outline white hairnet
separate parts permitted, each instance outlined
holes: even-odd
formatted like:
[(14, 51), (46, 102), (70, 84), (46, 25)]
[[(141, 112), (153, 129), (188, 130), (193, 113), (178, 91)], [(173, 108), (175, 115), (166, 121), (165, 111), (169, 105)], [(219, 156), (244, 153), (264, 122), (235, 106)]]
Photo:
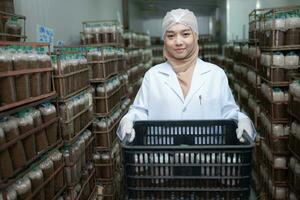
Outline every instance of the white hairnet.
[(198, 27), (197, 20), (193, 12), (192, 12), (187, 9), (183, 9), (179, 8), (180, 9), (174, 9), (168, 12), (167, 13), (164, 18), (162, 24), (162, 36), (163, 38), (165, 34), (168, 29), (169, 28), (175, 24), (179, 23), (189, 27), (198, 35)]

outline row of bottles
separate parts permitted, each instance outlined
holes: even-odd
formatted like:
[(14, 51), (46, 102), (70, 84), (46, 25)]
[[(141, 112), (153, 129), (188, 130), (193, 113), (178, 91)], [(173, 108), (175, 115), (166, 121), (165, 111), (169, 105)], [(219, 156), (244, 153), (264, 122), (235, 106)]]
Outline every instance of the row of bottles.
[(83, 27), (83, 32), (81, 34), (81, 44), (85, 45), (100, 44), (105, 44), (118, 43), (122, 44), (123, 40), (123, 35), (122, 37), (123, 32), (123, 28), (121, 24), (120, 24), (115, 21), (108, 22), (104, 22), (98, 21), (100, 22), (83, 22), (84, 28)]
[[(42, 47), (34, 48), (30, 46), (8, 46), (0, 49), (0, 73), (14, 73), (17, 75), (8, 75), (0, 79), (0, 88), (2, 91), (0, 94), (0, 99), (1, 105), (5, 105), (10, 104), (17, 101), (25, 100), (31, 97), (36, 97), (41, 95), (51, 93), (51, 62), (50, 58)], [(38, 71), (42, 69), (46, 69), (43, 71)]]
[(19, 178), (12, 184), (7, 188), (4, 195), (4, 191), (0, 192), (0, 199), (21, 200), (29, 199), (42, 200), (52, 200), (56, 194), (58, 192), (64, 187), (65, 183), (62, 166), (64, 165), (63, 157), (61, 152), (57, 150), (54, 150), (43, 156), (40, 160), (32, 164), (32, 169), (27, 172), (23, 177)]
[[(4, 179), (12, 177), (18, 171), (27, 165), (41, 153), (48, 149), (50, 147), (54, 145), (60, 140), (58, 132), (58, 126), (57, 117), (57, 113), (56, 109), (54, 105), (47, 103), (45, 103), (36, 109), (32, 108), (20, 111), (13, 116), (4, 117), (0, 119), (0, 129), (1, 145), (5, 145), (12, 140), (17, 140), (12, 144), (8, 145), (3, 151), (0, 155), (1, 161), (1, 179)], [(24, 134), (28, 136), (21, 138)], [(44, 126), (47, 122), (48, 126)], [(32, 133), (28, 135), (29, 131)]]

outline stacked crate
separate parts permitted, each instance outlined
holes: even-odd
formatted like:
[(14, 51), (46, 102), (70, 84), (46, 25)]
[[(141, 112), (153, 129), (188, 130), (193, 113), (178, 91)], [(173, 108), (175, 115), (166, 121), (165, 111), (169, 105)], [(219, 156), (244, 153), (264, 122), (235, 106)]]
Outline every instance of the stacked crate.
[(1, 103), (0, 108), (0, 179), (0, 199), (56, 199), (61, 195), (65, 188), (65, 181), (63, 175), (64, 160), (62, 158), (62, 153), (58, 150), (62, 145), (62, 141), (58, 126), (58, 111), (54, 104), (49, 103), (52, 99), (55, 103), (57, 94), (52, 87), (52, 73), (51, 62), (48, 44), (42, 43), (21, 43), (1, 42), (0, 69), (0, 99)]
[(264, 139), (261, 148), (263, 164), (261, 167), (261, 174), (263, 185), (263, 191), (269, 199), (288, 199), (288, 166), (289, 156), (288, 143), (290, 124), (290, 117), (287, 111), (288, 107), (289, 92), (289, 86), (293, 73), (299, 72), (299, 52), (300, 46), (299, 33), (300, 21), (299, 14), (300, 6), (291, 8), (276, 8), (265, 11), (260, 18), (259, 43), (261, 50), (260, 66), (258, 72), (261, 77), (261, 90), (258, 91), (258, 97), (261, 102), (261, 114), (259, 124), (261, 128), (261, 134)]
[(198, 35), (199, 39), (198, 38), (199, 47), (199, 58), (200, 58), (205, 61), (211, 62), (213, 57), (214, 57), (219, 54), (219, 44), (216, 42), (215, 41), (213, 36), (209, 34)]
[(127, 32), (125, 35), (127, 36), (124, 39), (126, 45), (125, 48), (126, 63), (128, 78), (128, 86), (129, 96), (133, 101), (135, 97), (142, 82), (144, 74), (151, 66), (152, 68), (152, 51), (150, 48), (150, 37), (144, 34), (139, 34), (131, 32)]
[(299, 187), (300, 179), (300, 78), (299, 73), (295, 78), (295, 80), (290, 84), (289, 89), (289, 100), (288, 111), (290, 114), (292, 118), (291, 128), (290, 131), (288, 147), (291, 154), (288, 171), (289, 196), (289, 200), (299, 200), (300, 198), (300, 191)]
[(92, 163), (92, 159), (94, 136), (91, 131), (91, 125), (94, 120), (93, 115), (92, 89), (90, 88), (89, 77), (89, 69), (86, 58), (86, 52), (84, 48), (78, 47), (55, 47), (52, 57), (52, 65), (54, 69), (54, 85), (58, 95), (58, 106), (60, 121), (60, 130), (64, 145), (61, 150), (63, 154), (63, 158), (65, 163), (64, 172), (67, 188), (63, 196), (65, 198), (74, 199), (90, 199), (96, 195), (95, 178), (95, 169)]
[[(288, 143), (290, 124), (290, 118), (287, 111), (288, 105), (288, 98), (289, 85), (295, 73), (299, 73), (299, 28), (300, 26), (299, 7), (291, 8), (257, 9), (249, 13), (249, 41), (243, 43), (239, 42), (235, 42), (232, 48), (232, 44), (224, 46), (225, 50), (225, 60), (219, 57), (215, 58), (214, 62), (223, 64), (226, 72), (236, 100), (241, 106), (241, 110), (247, 113), (254, 123), (258, 132), (256, 140), (256, 146), (253, 152), (252, 179), (253, 187), (256, 191), (256, 193), (269, 199), (288, 199), (288, 167), (289, 156)], [(232, 51), (234, 55), (233, 73), (228, 66), (228, 55), (232, 55)], [(292, 159), (293, 167), (296, 160)], [(296, 129), (294, 124), (294, 133)]]
[(165, 61), (163, 55), (163, 42), (161, 38), (159, 37), (151, 37), (151, 42), (152, 56), (153, 56), (152, 58), (153, 66), (164, 62)]
[[(95, 107), (93, 114), (96, 119), (93, 123), (93, 133), (95, 136), (94, 152), (92, 157), (95, 168), (95, 172), (98, 198), (111, 199), (119, 199), (121, 191), (121, 170), (120, 165), (121, 159), (120, 148), (116, 133), (119, 121), (127, 110), (130, 102), (127, 92), (127, 84), (128, 76), (126, 73), (126, 67), (123, 37), (121, 35), (123, 31), (119, 23), (115, 21), (90, 21), (88, 22), (83, 22), (83, 32), (85, 36), (85, 42), (82, 42), (87, 51), (87, 58), (90, 71), (89, 80), (91, 84), (93, 92), (93, 103)], [(94, 38), (91, 40), (86, 40), (90, 38)]]
[[(26, 39), (25, 32), (25, 25), (26, 17), (24, 16), (15, 14), (11, 12), (7, 12), (11, 9), (8, 9), (8, 11), (0, 11), (0, 40), (5, 41), (14, 41), (18, 42), (27, 40)], [(4, 4), (6, 3), (2, 1), (0, 3)]]

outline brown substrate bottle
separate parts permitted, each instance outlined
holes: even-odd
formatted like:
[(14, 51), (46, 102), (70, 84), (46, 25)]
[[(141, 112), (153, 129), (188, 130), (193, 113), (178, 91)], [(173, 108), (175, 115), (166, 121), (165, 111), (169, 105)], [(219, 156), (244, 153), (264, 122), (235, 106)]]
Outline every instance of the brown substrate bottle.
[(292, 28), (294, 29), (290, 29), (286, 30), (285, 35), (285, 45), (296, 45), (300, 44), (300, 28)]
[[(62, 153), (58, 151), (55, 151), (49, 155), (50, 158), (53, 162), (54, 166), (54, 171), (56, 171), (63, 165), (62, 154)], [(64, 183), (64, 177), (63, 170), (62, 168), (58, 174), (57, 173), (54, 179), (55, 185), (55, 193), (57, 193), (62, 187), (63, 189)]]
[(274, 32), (274, 39), (272, 35), (272, 37), (273, 43), (269, 46), (280, 46), (284, 45), (285, 36), (284, 31), (276, 30)]
[[(57, 117), (56, 109), (55, 106), (49, 103), (44, 103), (39, 109), (42, 115), (43, 122), (45, 123), (50, 121)], [(48, 143), (50, 146), (56, 143), (58, 139), (57, 128), (58, 124), (59, 123), (55, 122), (45, 128), (47, 136)]]
[[(74, 92), (75, 92), (77, 86), (78, 85), (74, 83), (74, 75), (69, 75), (67, 79), (68, 79), (68, 85), (69, 83), (68, 91), (68, 95)], [(69, 68), (70, 72), (71, 73), (75, 72), (75, 64), (74, 66), (72, 60), (68, 59), (70, 60), (67, 60), (67, 64)]]
[[(22, 75), (15, 76), (16, 94), (16, 100), (19, 101), (24, 100), (29, 98), (30, 96), (29, 79), (28, 74), (20, 74)], [(19, 48), (15, 54), (14, 53), (12, 57), (14, 69), (16, 71), (21, 70), (25, 70), (29, 68), (28, 65), (27, 55), (25, 54), (23, 50), (24, 48), (19, 47)]]
[(32, 194), (31, 187), (31, 183), (29, 178), (27, 177), (23, 177), (25, 178), (22, 178), (16, 181), (16, 189), (18, 197), (18, 199), (23, 199), (21, 200), (28, 198), (29, 200), (29, 198)]
[[(14, 183), (13, 185), (12, 185), (7, 188), (7, 192), (6, 196), (7, 200), (17, 200), (17, 196), (16, 187)], [(2, 197), (2, 194), (0, 191), (0, 199), (3, 200), (2, 198), (3, 196), (5, 199), (4, 194)]]
[(103, 97), (100, 99), (101, 98), (97, 99), (96, 100), (96, 113), (97, 113), (101, 114), (106, 113), (108, 112), (108, 108), (107, 108), (108, 106), (106, 104), (106, 98), (102, 98), (105, 97), (105, 93), (109, 91), (105, 91), (105, 87), (107, 86), (102, 85), (98, 85), (96, 89), (97, 98), (98, 97)]
[(91, 141), (91, 136), (92, 134), (90, 130), (86, 129), (82, 136), (85, 143), (85, 153), (86, 161), (89, 162), (92, 160), (92, 156), (91, 158), (93, 150), (93, 146), (92, 144), (94, 143), (89, 143), (90, 139)]
[[(12, 103), (16, 101), (15, 84), (14, 80), (12, 76), (8, 76), (6, 77), (0, 78), (0, 106)], [(13, 67), (11, 55), (7, 53), (3, 52), (0, 51), (0, 73), (5, 72), (13, 71)]]
[[(26, 111), (22, 111), (17, 114), (17, 115), (19, 131), (20, 131), (20, 135), (26, 134), (33, 129), (34, 129), (34, 126), (32, 116)], [(26, 137), (22, 140), (25, 151), (26, 156), (27, 160), (31, 160), (32, 159), (36, 156), (35, 145), (35, 138), (33, 133), (32, 133)]]
[[(91, 193), (92, 191), (95, 187), (95, 183), (94, 178), (95, 174), (92, 175), (94, 176), (90, 178), (89, 182)], [(88, 174), (90, 175), (94, 169), (94, 166), (92, 162), (90, 162), (87, 166)]]
[[(47, 94), (51, 92), (51, 71), (49, 71), (41, 73), (41, 93), (43, 94)], [(51, 57), (46, 54), (39, 54), (38, 59), (39, 64), (39, 68), (51, 68)]]
[[(5, 33), (15, 35), (21, 35), (22, 28), (18, 22), (18, 18), (14, 16), (13, 16), (6, 22), (5, 27)], [(6, 40), (9, 41), (20, 41), (21, 38), (20, 37), (12, 36), (6, 36)]]
[(12, 1), (8, 0), (1, 0), (0, 3), (0, 5), (1, 11), (9, 13), (13, 13), (15, 12), (14, 9), (14, 3)]
[[(12, 176), (13, 174), (13, 169), (12, 160), (9, 154), (8, 149), (3, 149), (5, 150), (0, 151), (0, 180), (2, 180)], [(5, 145), (6, 143), (6, 138), (4, 132), (4, 131), (0, 126), (0, 146)]]
[(97, 133), (96, 136), (96, 145), (100, 147), (108, 147), (109, 143), (108, 142), (108, 137), (109, 133), (108, 130), (109, 128), (106, 121), (105, 120), (107, 119), (105, 119), (97, 122), (96, 121), (95, 127), (96, 125), (95, 130), (100, 132), (102, 133)]
[(62, 104), (59, 106), (60, 114), (61, 118), (62, 118), (61, 122), (62, 130), (62, 136), (64, 140), (69, 140), (73, 137), (74, 133), (74, 124), (72, 119), (70, 122), (70, 119), (74, 116), (73, 109), (73, 102), (72, 100), (65, 103), (66, 104)]
[(114, 39), (113, 29), (113, 25), (109, 25), (107, 28), (107, 31), (108, 43), (114, 43), (115, 42)]
[[(15, 171), (19, 169), (25, 165), (27, 161), (26, 162), (26, 157), (23, 145), (21, 141), (19, 139), (18, 141), (9, 147), (9, 153), (12, 159), (12, 163)], [(0, 120), (0, 126), (4, 131), (4, 133), (6, 137), (6, 142), (8, 142), (15, 139), (19, 137), (18, 123), (17, 122), (16, 118), (10, 117), (12, 118), (4, 118)]]
[[(43, 172), (44, 180), (45, 182), (51, 176), (54, 174), (54, 169), (52, 159), (51, 161), (48, 157), (46, 160), (42, 162), (39, 166)], [(54, 190), (55, 190), (54, 182), (54, 178), (50, 178), (52, 179), (46, 184), (44, 188), (45, 192), (45, 200), (52, 200), (55, 194)]]
[(108, 184), (104, 186), (104, 193), (103, 191), (104, 195), (104, 200), (112, 200), (113, 198), (113, 194), (114, 196), (113, 191), (113, 186), (110, 184)]
[[(74, 100), (74, 104), (73, 109), (74, 116), (78, 114), (80, 111), (79, 103), (80, 101), (80, 97), (76, 97)], [(77, 135), (79, 133), (80, 129), (80, 116), (78, 116), (74, 119), (73, 123), (74, 121), (74, 130), (75, 134), (73, 135)]]
[[(38, 168), (35, 168), (31, 171), (28, 174), (29, 180), (30, 178), (32, 188), (32, 192), (34, 192), (44, 183), (44, 179), (42, 170), (41, 169), (37, 167)], [(43, 186), (35, 195), (33, 198), (33, 200), (45, 200), (45, 194), (46, 196)]]
[(78, 145), (79, 151), (77, 157), (81, 160), (77, 162), (81, 162), (81, 169), (82, 169), (86, 168), (86, 164), (85, 149), (85, 142), (83, 138), (83, 137), (82, 135), (78, 141)]
[(97, 153), (93, 155), (93, 160), (95, 165), (96, 175), (95, 175), (97, 179), (101, 178), (101, 166), (99, 166), (101, 163), (101, 158), (99, 153)]
[(83, 190), (82, 197), (82, 199), (88, 199), (89, 196), (91, 192), (90, 190), (90, 186), (89, 183), (86, 182), (88, 181), (88, 179), (89, 175), (87, 170), (83, 170), (82, 173), (81, 181), (81, 185), (84, 185), (82, 184), (87, 183), (86, 185), (85, 186)]
[(79, 112), (83, 112), (78, 118), (79, 118), (80, 122), (79, 121), (80, 125), (80, 130), (84, 128), (87, 124), (86, 120), (87, 110), (84, 112), (83, 111), (85, 110), (85, 97), (86, 96), (82, 95), (79, 100), (78, 104), (79, 110)]
[(92, 44), (93, 42), (93, 35), (91, 34), (85, 34), (85, 43), (88, 44)]
[[(66, 184), (69, 185), (73, 182), (72, 181), (71, 168), (69, 166), (72, 164), (70, 160), (70, 156), (71, 154), (69, 150), (68, 149), (64, 149), (66, 150), (63, 150), (63, 157), (65, 162), (64, 173), (66, 180)], [(71, 151), (71, 148), (70, 149)]]
[(112, 174), (113, 174), (112, 170), (112, 166), (110, 154), (108, 153), (102, 153), (101, 156), (101, 164), (103, 165), (102, 167), (101, 174), (101, 178), (106, 179), (112, 179)]
[[(46, 133), (45, 129), (42, 129), (36, 133), (35, 134), (35, 140), (36, 150), (37, 154), (44, 150), (48, 147), (48, 142)], [(40, 111), (36, 109), (35, 109), (31, 111), (31, 115), (33, 119), (35, 129), (36, 128), (41, 127), (43, 125), (43, 121), (42, 120)]]
[[(39, 72), (35, 73), (31, 73), (29, 77), (30, 81), (30, 87), (31, 97), (36, 97), (41, 95), (41, 73)], [(28, 68), (34, 70), (35, 70), (39, 68), (38, 61), (38, 57), (36, 53), (33, 53), (32, 51), (28, 53)]]

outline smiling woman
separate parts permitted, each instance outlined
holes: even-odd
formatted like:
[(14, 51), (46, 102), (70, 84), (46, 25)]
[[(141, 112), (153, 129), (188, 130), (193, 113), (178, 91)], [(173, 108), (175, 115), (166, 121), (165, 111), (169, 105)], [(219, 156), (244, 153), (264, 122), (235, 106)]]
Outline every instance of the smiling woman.
[(194, 34), (190, 28), (184, 25), (180, 24), (175, 24), (177, 25), (172, 26), (166, 33), (164, 37), (165, 50), (169, 52), (169, 54), (173, 56), (178, 59), (181, 59), (186, 57), (190, 55), (195, 49), (197, 45), (197, 38), (198, 36)]
[(197, 20), (193, 12), (186, 9), (176, 9), (169, 12), (168, 11), (163, 20), (162, 27), (162, 37), (164, 40), (163, 54), (167, 61), (151, 68), (145, 75), (140, 89), (133, 104), (130, 108), (128, 113), (124, 116), (120, 123), (117, 133), (121, 141), (128, 137), (131, 142), (135, 136), (135, 131), (133, 128), (133, 121), (144, 120), (203, 120), (226, 119), (238, 121), (237, 138), (243, 141), (242, 134), (245, 130), (251, 137), (255, 137), (255, 130), (249, 118), (244, 114), (240, 112), (238, 107), (235, 102), (233, 96), (229, 87), (227, 78), (223, 70), (217, 66), (203, 61), (198, 58), (198, 27)]

